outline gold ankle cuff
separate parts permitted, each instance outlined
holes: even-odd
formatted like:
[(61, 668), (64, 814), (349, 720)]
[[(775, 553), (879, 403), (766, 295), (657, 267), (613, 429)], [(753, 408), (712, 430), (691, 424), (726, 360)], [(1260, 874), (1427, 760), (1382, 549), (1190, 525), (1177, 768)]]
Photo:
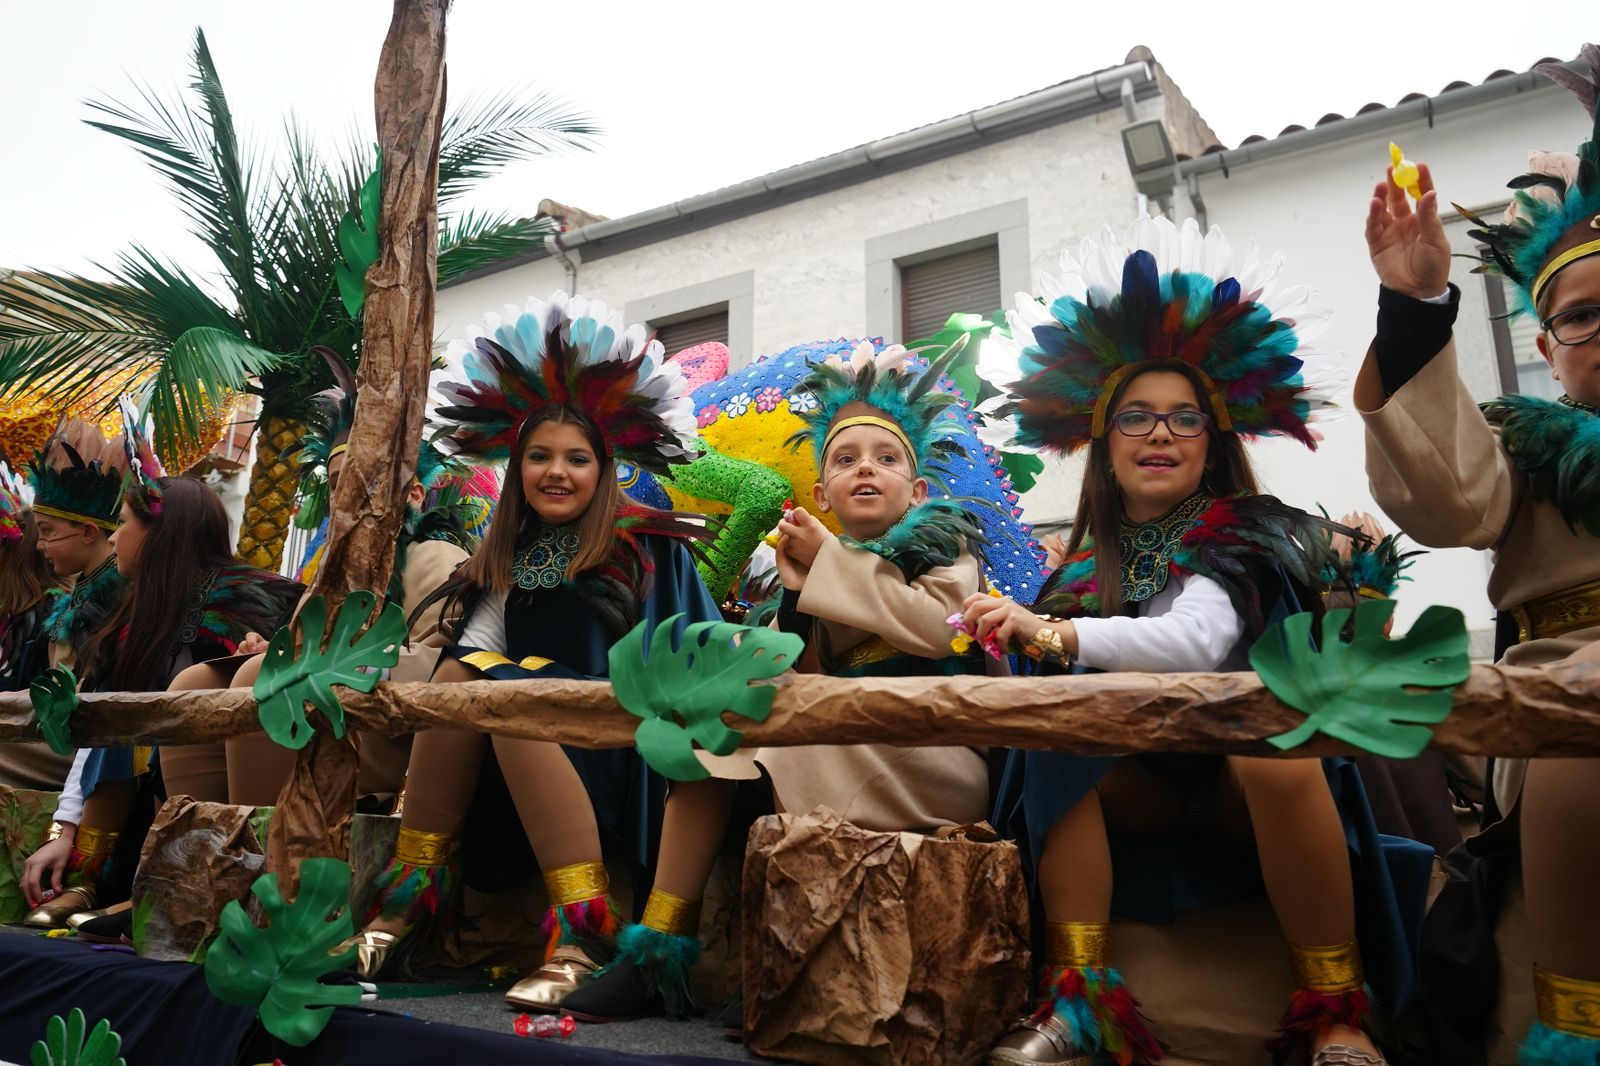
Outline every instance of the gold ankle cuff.
[(1319, 992), (1342, 992), (1360, 989), (1364, 983), (1364, 975), (1358, 947), (1354, 940), (1340, 944), (1321, 946), (1290, 945), (1294, 981), (1298, 988)]
[(454, 850), (455, 834), (425, 831), (401, 826), (395, 849), (395, 859), (403, 864), (418, 867), (438, 867), (446, 865), (450, 862)]
[(99, 858), (111, 855), (121, 834), (117, 831), (100, 830), (90, 826), (80, 824), (77, 829), (73, 847), (86, 858)]
[(555, 908), (607, 895), (609, 887), (609, 880), (603, 861), (593, 860), (556, 868), (544, 873), (549, 905)]
[(653, 889), (650, 893), (644, 909), (640, 924), (651, 929), (674, 936), (698, 937), (701, 904), (697, 901), (690, 901), (659, 889)]
[(1045, 957), (1049, 966), (1104, 967), (1108, 965), (1109, 947), (1109, 924), (1104, 922), (1046, 922)]
[(1537, 1018), (1549, 1029), (1591, 1039), (1600, 1039), (1600, 982), (1570, 978), (1547, 971), (1535, 965), (1534, 972)]

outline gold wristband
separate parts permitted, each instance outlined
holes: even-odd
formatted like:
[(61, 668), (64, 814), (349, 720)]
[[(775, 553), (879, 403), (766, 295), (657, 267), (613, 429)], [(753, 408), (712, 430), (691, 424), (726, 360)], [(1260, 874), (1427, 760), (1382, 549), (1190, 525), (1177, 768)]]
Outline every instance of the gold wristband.
[(418, 867), (439, 867), (449, 864), (454, 849), (455, 837), (451, 833), (431, 832), (401, 826), (395, 850), (395, 859), (403, 864)]
[(112, 853), (120, 836), (120, 831), (99, 830), (91, 826), (80, 824), (77, 830), (74, 843), (74, 849), (87, 858), (96, 858), (108, 856)]
[(1042, 661), (1048, 657), (1054, 658), (1064, 664), (1068, 663), (1070, 659), (1065, 649), (1063, 637), (1058, 631), (1048, 625), (1040, 628), (1023, 647), (1022, 651), (1031, 658)]
[(1365, 981), (1358, 947), (1354, 941), (1336, 945), (1316, 946), (1290, 945), (1293, 975), (1296, 986), (1301, 989), (1320, 992), (1340, 992), (1360, 989)]
[(654, 930), (676, 936), (693, 937), (698, 935), (701, 904), (696, 901), (690, 901), (659, 889), (653, 889), (650, 893), (644, 909), (640, 924)]
[(1534, 965), (1534, 974), (1537, 1018), (1540, 1022), (1552, 1030), (1592, 1039), (1600, 1039), (1600, 982), (1579, 980), (1552, 973)]
[(1045, 950), (1047, 964), (1051, 966), (1104, 967), (1108, 965), (1109, 947), (1109, 924), (1102, 922), (1047, 922)]
[(544, 873), (549, 906), (555, 908), (583, 901), (605, 896), (609, 888), (609, 879), (603, 862), (594, 860), (556, 868)]

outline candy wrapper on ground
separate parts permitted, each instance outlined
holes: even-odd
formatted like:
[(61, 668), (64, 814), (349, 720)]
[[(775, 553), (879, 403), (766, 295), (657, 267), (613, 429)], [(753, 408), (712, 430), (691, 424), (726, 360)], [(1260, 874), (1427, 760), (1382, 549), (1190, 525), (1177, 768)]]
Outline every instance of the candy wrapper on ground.
[(806, 814), (760, 818), (751, 830), (744, 875), (743, 959), (746, 1047), (756, 1054), (810, 1064), (956, 1064), (977, 1062), (1026, 1006), (1029, 998), (1028, 894), (1017, 849), (983, 825), (947, 831), (935, 836), (862, 830), (823, 807)]

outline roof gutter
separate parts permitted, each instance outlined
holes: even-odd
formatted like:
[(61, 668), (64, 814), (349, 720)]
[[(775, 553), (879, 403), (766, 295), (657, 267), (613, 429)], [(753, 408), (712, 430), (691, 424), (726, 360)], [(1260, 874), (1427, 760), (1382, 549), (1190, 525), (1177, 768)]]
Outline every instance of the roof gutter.
[(1196, 192), (1198, 175), (1221, 171), (1225, 177), (1239, 167), (1357, 137), (1419, 119), (1425, 120), (1430, 128), (1444, 116), (1531, 91), (1557, 86), (1532, 70), (1449, 91), (1436, 96), (1417, 99), (1261, 141), (1179, 162), (1178, 173), (1187, 181), (1192, 195)]
[[(973, 138), (987, 136), (1024, 123), (1039, 121), (1090, 103), (1115, 105), (1124, 99), (1126, 85), (1133, 90), (1156, 83), (1153, 67), (1147, 60), (1128, 63), (1017, 98), (894, 135), (707, 193), (616, 219), (596, 222), (560, 235), (559, 248), (571, 253), (588, 245), (682, 220), (693, 220), (712, 213), (720, 214), (783, 194), (792, 195), (809, 186), (837, 180), (854, 171), (863, 172), (863, 181), (871, 172), (909, 156), (936, 152), (942, 147)], [(475, 277), (527, 261), (523, 256), (469, 275)]]

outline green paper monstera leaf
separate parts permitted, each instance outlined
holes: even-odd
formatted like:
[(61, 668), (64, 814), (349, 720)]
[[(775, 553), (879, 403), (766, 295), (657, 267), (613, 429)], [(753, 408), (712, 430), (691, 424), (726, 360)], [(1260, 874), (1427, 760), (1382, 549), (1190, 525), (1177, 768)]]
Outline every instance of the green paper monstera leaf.
[(367, 271), (379, 256), (379, 228), (381, 197), (381, 150), (374, 170), (360, 189), (358, 197), (358, 212), (352, 211), (342, 217), (337, 228), (337, 239), (342, 260), (335, 264), (335, 279), (344, 305), (351, 319), (358, 317), (364, 304), (364, 282)]
[(363, 693), (371, 692), (380, 678), (375, 669), (395, 666), (407, 631), (401, 607), (387, 602), (378, 618), (365, 633), (358, 634), (377, 601), (372, 593), (361, 589), (345, 597), (323, 649), (323, 637), (326, 624), (326, 602), (320, 595), (305, 603), (296, 622), (303, 637), (298, 657), (295, 652), (294, 625), (283, 627), (273, 636), (253, 688), (263, 729), (278, 744), (298, 751), (314, 735), (303, 706), (309, 700), (329, 721), (337, 738), (345, 735), (343, 707), (331, 686), (342, 685)]
[(1430, 605), (1404, 637), (1389, 640), (1383, 631), (1394, 610), (1393, 600), (1365, 600), (1355, 609), (1352, 635), (1348, 641), (1340, 636), (1351, 616), (1349, 607), (1328, 611), (1322, 623), (1320, 651), (1310, 641), (1311, 614), (1296, 614), (1269, 629), (1250, 650), (1250, 662), (1268, 688), (1284, 702), (1308, 715), (1307, 720), (1291, 732), (1268, 739), (1284, 751), (1307, 741), (1318, 731), (1382, 757), (1411, 758), (1422, 752), (1433, 736), (1427, 725), (1443, 721), (1453, 709), (1453, 689), (1469, 676), (1468, 637), (1460, 610)]
[(86, 1017), (81, 1009), (73, 1008), (64, 1020), (60, 1015), (51, 1017), (47, 1025), (46, 1039), (35, 1042), (31, 1050), (31, 1066), (125, 1066), (125, 1060), (119, 1056), (121, 1037), (112, 1031), (108, 1019), (101, 1019), (86, 1036)]
[(352, 920), (348, 909), (351, 874), (348, 864), (331, 858), (310, 858), (301, 865), (299, 893), (294, 903), (286, 905), (278, 889), (276, 873), (260, 876), (251, 887), (269, 921), (265, 929), (254, 926), (237, 899), (221, 910), (219, 936), (208, 952), (204, 965), (207, 984), (214, 996), (226, 1003), (256, 1008), (263, 1026), (274, 1036), (301, 1048), (317, 1037), (329, 1022), (334, 1006), (358, 1004), (363, 991), (359, 985), (325, 985), (319, 979), (352, 963), (357, 953), (353, 946), (337, 954), (330, 953), (352, 935)]
[(642, 757), (654, 770), (675, 781), (702, 780), (709, 775), (694, 756), (695, 742), (715, 755), (731, 755), (742, 739), (742, 733), (723, 724), (722, 713), (731, 711), (755, 722), (764, 721), (770, 712), (774, 691), (771, 686), (752, 686), (750, 682), (774, 677), (789, 669), (804, 647), (798, 635), (716, 621), (688, 624), (680, 613), (660, 622), (651, 633), (648, 622), (641, 622), (609, 650), (610, 679), (617, 698), (627, 711), (643, 719), (636, 733), (636, 745)]
[(71, 755), (75, 748), (70, 727), (71, 714), (79, 705), (77, 677), (69, 666), (60, 665), (43, 672), (30, 685), (30, 698), (38, 720), (38, 728), (51, 752), (62, 756)]

